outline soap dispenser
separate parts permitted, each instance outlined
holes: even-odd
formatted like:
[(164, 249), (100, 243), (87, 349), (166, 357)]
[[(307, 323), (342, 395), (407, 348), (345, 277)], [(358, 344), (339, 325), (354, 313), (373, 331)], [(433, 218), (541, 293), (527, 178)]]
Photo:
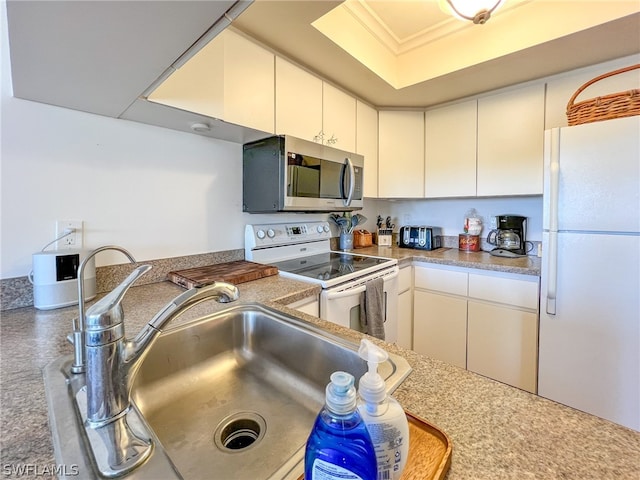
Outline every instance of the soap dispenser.
[(376, 456), (370, 435), (357, 409), (357, 397), (354, 385), (354, 377), (349, 373), (338, 371), (330, 376), (331, 381), (326, 388), (326, 403), (319, 413), (306, 444), (304, 467), (306, 480), (377, 480), (377, 469)]
[(387, 352), (366, 339), (362, 339), (359, 351), (359, 356), (368, 362), (368, 371), (360, 378), (358, 390), (359, 396), (358, 409), (372, 438), (376, 455), (378, 472), (378, 478), (398, 480), (406, 464), (409, 452), (409, 427), (405, 411), (397, 401), (386, 393), (386, 386), (384, 381), (377, 371), (378, 364), (384, 362), (389, 358)]

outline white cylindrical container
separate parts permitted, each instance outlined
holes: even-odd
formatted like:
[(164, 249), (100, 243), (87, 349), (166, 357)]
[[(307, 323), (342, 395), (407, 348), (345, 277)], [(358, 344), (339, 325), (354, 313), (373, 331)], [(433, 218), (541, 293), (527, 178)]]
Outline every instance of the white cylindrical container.
[(366, 339), (362, 339), (359, 351), (360, 356), (368, 362), (369, 370), (360, 378), (358, 392), (359, 396), (358, 409), (370, 434), (375, 449), (378, 471), (378, 479), (399, 480), (408, 458), (409, 452), (409, 427), (406, 413), (400, 404), (392, 397), (387, 394), (385, 382), (377, 372), (377, 365), (387, 359), (388, 355), (385, 351)]
[[(79, 266), (89, 252), (84, 250), (62, 250), (33, 253), (32, 260), (33, 269), (30, 275), (33, 286), (34, 307), (43, 310), (59, 308), (73, 305), (78, 303), (78, 285), (77, 280)], [(84, 290), (85, 300), (90, 300), (96, 296), (96, 284), (95, 261), (93, 257), (86, 265), (84, 271)]]

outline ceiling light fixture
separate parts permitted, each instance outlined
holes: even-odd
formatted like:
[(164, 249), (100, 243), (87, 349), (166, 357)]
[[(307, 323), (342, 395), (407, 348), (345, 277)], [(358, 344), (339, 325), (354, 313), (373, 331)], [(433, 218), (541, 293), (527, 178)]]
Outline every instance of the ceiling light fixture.
[(496, 11), (505, 0), (440, 0), (440, 6), (442, 10), (461, 19), (473, 21), (474, 24), (483, 24), (487, 22), (494, 11)]

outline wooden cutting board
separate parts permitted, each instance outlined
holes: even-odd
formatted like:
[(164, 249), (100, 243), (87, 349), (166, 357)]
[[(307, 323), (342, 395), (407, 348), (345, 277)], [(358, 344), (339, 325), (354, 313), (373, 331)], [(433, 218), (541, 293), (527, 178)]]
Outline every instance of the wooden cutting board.
[(236, 261), (169, 272), (168, 279), (177, 284), (188, 289), (211, 284), (217, 281), (224, 281), (234, 284), (238, 284), (278, 274), (278, 267), (241, 260)]

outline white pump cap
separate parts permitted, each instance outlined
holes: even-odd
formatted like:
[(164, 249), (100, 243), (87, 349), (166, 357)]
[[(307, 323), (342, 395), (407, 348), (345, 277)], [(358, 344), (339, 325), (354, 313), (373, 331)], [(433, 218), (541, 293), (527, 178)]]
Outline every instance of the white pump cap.
[(359, 393), (362, 399), (368, 403), (380, 403), (387, 397), (386, 386), (384, 381), (377, 371), (378, 364), (384, 362), (388, 359), (388, 355), (386, 351), (366, 339), (362, 339), (359, 350), (360, 357), (368, 362), (368, 372), (363, 375), (359, 382)]
[(354, 385), (355, 378), (347, 372), (337, 371), (330, 376), (331, 381), (326, 388), (326, 406), (333, 412), (342, 415), (353, 412), (356, 408), (356, 391)]

